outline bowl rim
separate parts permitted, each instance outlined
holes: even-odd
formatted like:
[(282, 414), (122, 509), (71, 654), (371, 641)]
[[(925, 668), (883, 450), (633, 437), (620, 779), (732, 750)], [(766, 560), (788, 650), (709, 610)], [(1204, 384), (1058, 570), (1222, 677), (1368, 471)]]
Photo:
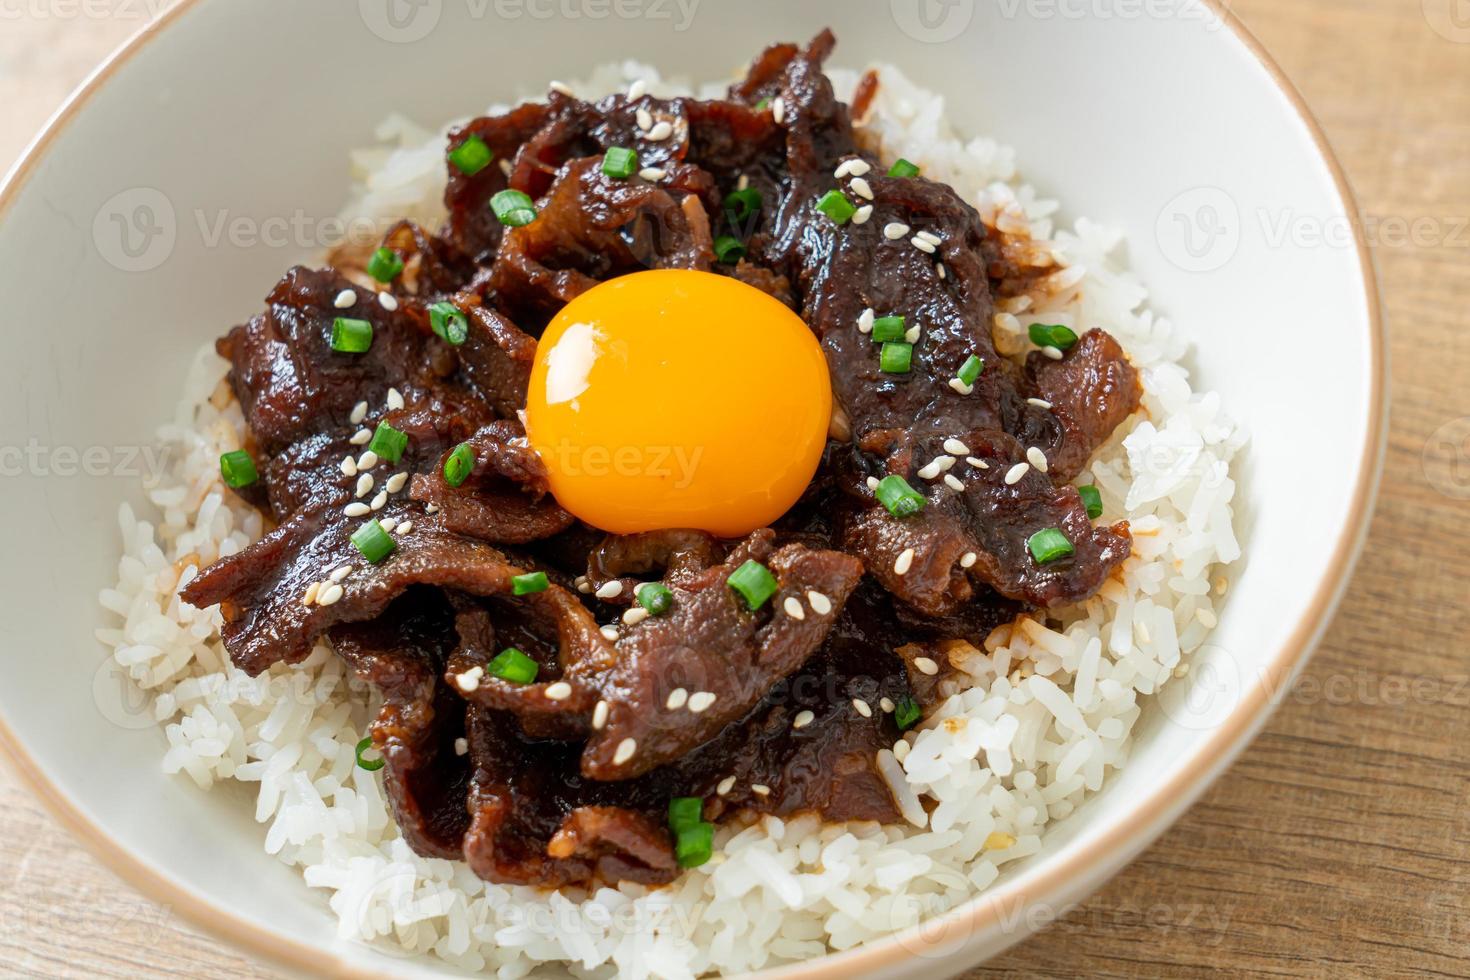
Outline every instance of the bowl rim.
[[(973, 897), (938, 918), (963, 937), (975, 937), (998, 924), (1000, 909), (1043, 903), (1081, 881), (1089, 896), (1161, 835), (1230, 764), (1274, 711), (1271, 692), (1282, 690), (1309, 658), (1343, 595), (1363, 547), (1376, 501), (1387, 441), (1388, 407), (1387, 335), (1377, 274), (1363, 225), (1355, 219), (1351, 223), (1361, 272), (1369, 327), (1369, 426), (1358, 460), (1353, 507), (1332, 548), (1331, 572), (1319, 581), (1303, 617), (1190, 764), (1151, 789), (1125, 820), (1106, 831), (1092, 848), (1042, 870), (1035, 878), (1003, 884)], [(49, 812), (103, 864), (126, 883), (196, 926), (264, 960), (303, 974), (370, 980), (381, 975), (326, 948), (312, 946), (247, 921), (127, 850), (47, 776), (0, 713), (0, 750), (8, 757), (11, 769)], [(52, 144), (90, 100), (131, 58), (202, 1), (178, 0), (131, 36), (90, 73), (53, 114), (0, 181), (1, 224)], [(1258, 62), (1297, 115), (1327, 168), (1344, 213), (1358, 215), (1356, 195), (1319, 122), (1277, 62), (1230, 8), (1229, 0), (1202, 0), (1205, 6)], [(935, 922), (927, 920), (853, 949), (763, 971), (753, 976), (791, 980), (834, 980), (889, 971), (914, 954), (912, 941)], [(996, 954), (1033, 934), (1029, 928), (1014, 929)], [(962, 944), (951, 949), (945, 959), (961, 952)]]

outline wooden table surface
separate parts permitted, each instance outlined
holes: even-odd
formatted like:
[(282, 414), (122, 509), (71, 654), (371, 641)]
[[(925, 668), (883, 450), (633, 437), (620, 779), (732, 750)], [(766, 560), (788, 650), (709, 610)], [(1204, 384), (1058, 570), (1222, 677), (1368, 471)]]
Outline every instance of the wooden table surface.
[[(1380, 237), (1376, 251), (1392, 334), (1393, 421), (1384, 482), (1365, 555), (1337, 618), (1306, 674), (1244, 757), (1170, 832), (1090, 901), (973, 975), (1194, 975), (1212, 972), (1307, 975), (1470, 974), (1470, 602), (1460, 561), (1470, 552), (1470, 343), (1465, 339), (1470, 280), (1470, 8), (1466, 0), (1231, 0), (1231, 5), (1278, 59), (1324, 124)], [(276, 976), (128, 889), (55, 827), (26, 791), (3, 774), (0, 787), (0, 976)], [(60, 16), (64, 4), (0, 3), (0, 13), (22, 11), (20, 18), (0, 20), (0, 167), (6, 165), (89, 68), (140, 25), (144, 3), (106, 5), (117, 14), (93, 19)]]

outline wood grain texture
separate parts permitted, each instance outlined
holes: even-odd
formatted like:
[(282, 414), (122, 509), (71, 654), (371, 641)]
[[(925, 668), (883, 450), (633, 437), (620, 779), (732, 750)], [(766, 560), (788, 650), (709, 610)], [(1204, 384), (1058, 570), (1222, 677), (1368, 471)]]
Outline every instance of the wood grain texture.
[[(1376, 252), (1392, 331), (1393, 417), (1386, 476), (1363, 561), (1321, 650), (1264, 732), (1232, 770), (1164, 837), (1092, 899), (971, 976), (1194, 975), (1209, 973), (1299, 975), (1470, 975), (1470, 656), (1470, 599), (1460, 563), (1470, 550), (1470, 351), (1465, 322), (1470, 293), (1470, 23), (1463, 0), (1234, 0), (1230, 4), (1280, 61), (1325, 125), (1379, 240)], [(6, 780), (0, 789), (0, 973), (7, 976), (277, 976), (197, 932), (112, 877), (51, 824), (27, 793)], [(29, 16), (0, 23), (0, 163), (8, 162), (86, 71), (141, 22), (123, 17), (67, 20)], [(1457, 3), (1464, 30), (1447, 19)]]

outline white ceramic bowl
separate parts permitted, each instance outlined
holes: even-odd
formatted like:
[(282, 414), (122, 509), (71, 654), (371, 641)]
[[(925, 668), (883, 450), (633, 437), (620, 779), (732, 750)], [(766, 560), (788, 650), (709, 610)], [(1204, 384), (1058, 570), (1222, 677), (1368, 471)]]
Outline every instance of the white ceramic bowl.
[[(1351, 235), (1317, 242), (1282, 228), (1351, 228), (1352, 204), (1338, 167), (1294, 92), (1237, 23), (1199, 2), (1059, 4), (1014, 0), (700, 3), (696, 0), (372, 0), (329, 2), (187, 0), (93, 76), (0, 190), (0, 275), (4, 281), (5, 355), (0, 362), (0, 460), (7, 514), (0, 588), (6, 598), (0, 705), (7, 753), (65, 824), (141, 890), (250, 949), (316, 974), (432, 976), (435, 966), (337, 942), (330, 917), (296, 875), (263, 853), (246, 794), (222, 788), (208, 795), (160, 772), (161, 734), (128, 722), (92, 631), (103, 621), (93, 597), (115, 574), (117, 502), (138, 500), (142, 462), (131, 455), (171, 413), (189, 356), (200, 344), (251, 314), (281, 271), (318, 251), (312, 234), (289, 231), (293, 216), (332, 216), (345, 199), (344, 160), (389, 109), (431, 125), (614, 57), (635, 56), (699, 78), (732, 70), (773, 39), (803, 39), (829, 23), (839, 35), (838, 64), (888, 60), (947, 96), (954, 120), (1017, 145), (1026, 175), (1046, 194), (1127, 232), (1133, 265), (1193, 341), (1196, 388), (1217, 390), (1253, 436), (1239, 474), (1238, 519), (1247, 547), (1218, 630), (1193, 675), (1189, 703), (1146, 716), (1131, 765), (1096, 798), (1052, 830), (1041, 853), (1011, 869), (989, 893), (923, 930), (773, 974), (792, 977), (931, 976), (960, 969), (1015, 942), (1049, 914), (1086, 895), (1160, 833), (1222, 770), (1264, 720), (1325, 625), (1365, 531), (1382, 446), (1385, 344), (1367, 252)], [(214, 237), (219, 214), (284, 231), (284, 244)]]

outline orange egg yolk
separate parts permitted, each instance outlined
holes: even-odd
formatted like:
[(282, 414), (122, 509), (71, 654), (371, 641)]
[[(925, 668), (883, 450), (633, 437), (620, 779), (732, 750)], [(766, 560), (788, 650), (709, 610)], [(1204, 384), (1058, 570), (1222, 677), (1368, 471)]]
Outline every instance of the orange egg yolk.
[(725, 276), (689, 270), (653, 270), (600, 283), (565, 306), (541, 337), (529, 384), (526, 434), (548, 469), (552, 492), (561, 506), (589, 524), (616, 534), (690, 527), (724, 537), (737, 537), (775, 521), (799, 499), (818, 467), (830, 421), (831, 395), (828, 368), (816, 337), (796, 314), (762, 291)]

